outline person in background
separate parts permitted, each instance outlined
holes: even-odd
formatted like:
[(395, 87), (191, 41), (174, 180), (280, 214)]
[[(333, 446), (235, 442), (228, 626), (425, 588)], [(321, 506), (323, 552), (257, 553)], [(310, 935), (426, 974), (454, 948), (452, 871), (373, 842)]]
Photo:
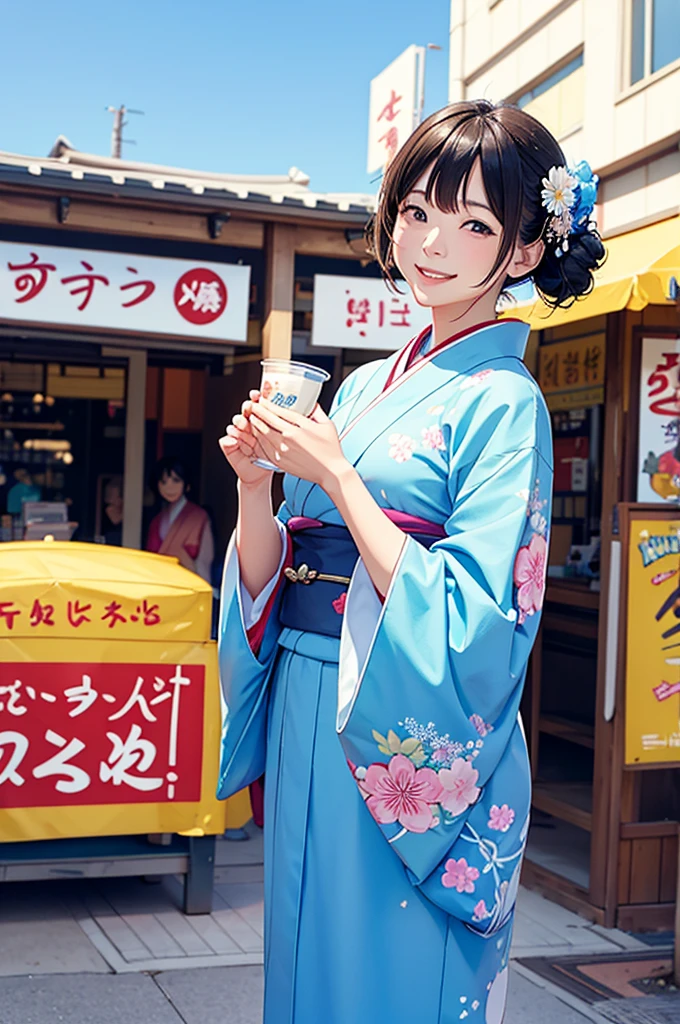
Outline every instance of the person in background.
[(157, 490), (164, 503), (163, 509), (151, 521), (146, 549), (153, 552), (176, 557), (184, 567), (196, 573), (210, 583), (211, 569), (214, 556), (214, 541), (208, 513), (186, 497), (190, 489), (185, 467), (179, 459), (166, 456), (157, 463), (155, 477)]
[(120, 475), (109, 478), (104, 489), (104, 512), (109, 524), (104, 524), (103, 535), (106, 545), (122, 546), (123, 502), (123, 481)]
[(41, 495), (41, 489), (35, 486), (27, 468), (23, 465), (15, 468), (13, 475), (16, 482), (8, 491), (7, 500), (7, 513), (11, 515), (22, 515), (23, 503), (40, 501)]

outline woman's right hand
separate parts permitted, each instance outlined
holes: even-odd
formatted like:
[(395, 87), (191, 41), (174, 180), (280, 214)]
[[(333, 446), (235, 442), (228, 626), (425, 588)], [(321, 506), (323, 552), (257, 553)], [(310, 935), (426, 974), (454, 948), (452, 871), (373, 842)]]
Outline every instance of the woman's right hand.
[(265, 482), (274, 472), (254, 464), (252, 460), (262, 456), (248, 419), (254, 402), (258, 401), (260, 396), (258, 391), (250, 391), (251, 399), (243, 403), (241, 413), (234, 416), (231, 424), (227, 426), (225, 435), (218, 442), (225, 457), (241, 482), (249, 487)]

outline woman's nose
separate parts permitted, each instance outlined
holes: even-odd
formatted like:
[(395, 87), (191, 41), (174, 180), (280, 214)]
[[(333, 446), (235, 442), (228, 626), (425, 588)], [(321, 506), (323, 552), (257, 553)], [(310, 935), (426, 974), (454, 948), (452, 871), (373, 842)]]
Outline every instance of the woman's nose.
[(427, 255), (434, 256), (445, 256), (446, 252), (442, 236), (439, 227), (433, 227), (426, 237), (423, 242), (423, 250)]

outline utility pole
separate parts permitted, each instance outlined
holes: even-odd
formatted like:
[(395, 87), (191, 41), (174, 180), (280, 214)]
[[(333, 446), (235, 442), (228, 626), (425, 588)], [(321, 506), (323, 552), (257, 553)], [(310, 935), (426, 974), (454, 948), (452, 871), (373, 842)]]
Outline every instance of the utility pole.
[(436, 44), (429, 43), (425, 46), (421, 46), (417, 47), (418, 54), (417, 91), (415, 119), (416, 125), (420, 124), (423, 118), (425, 95), (425, 70), (426, 54), (428, 50), (433, 51), (441, 51), (442, 47)]
[(124, 104), (118, 108), (110, 106), (106, 108), (108, 112), (113, 114), (114, 118), (111, 139), (111, 156), (116, 159), (120, 159), (122, 155), (122, 143), (135, 145), (134, 140), (123, 139), (122, 134), (124, 129), (128, 123), (125, 119), (126, 114), (137, 114), (141, 115), (145, 112), (126, 108)]

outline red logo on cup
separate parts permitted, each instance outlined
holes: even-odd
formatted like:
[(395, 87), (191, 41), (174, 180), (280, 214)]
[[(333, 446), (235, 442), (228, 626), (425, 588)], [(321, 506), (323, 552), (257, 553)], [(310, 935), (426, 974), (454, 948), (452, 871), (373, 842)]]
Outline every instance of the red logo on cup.
[(182, 317), (192, 324), (199, 325), (206, 325), (214, 322), (221, 316), (227, 304), (228, 294), (224, 281), (210, 269), (198, 267), (189, 271), (182, 275), (175, 286), (174, 295), (175, 306)]

